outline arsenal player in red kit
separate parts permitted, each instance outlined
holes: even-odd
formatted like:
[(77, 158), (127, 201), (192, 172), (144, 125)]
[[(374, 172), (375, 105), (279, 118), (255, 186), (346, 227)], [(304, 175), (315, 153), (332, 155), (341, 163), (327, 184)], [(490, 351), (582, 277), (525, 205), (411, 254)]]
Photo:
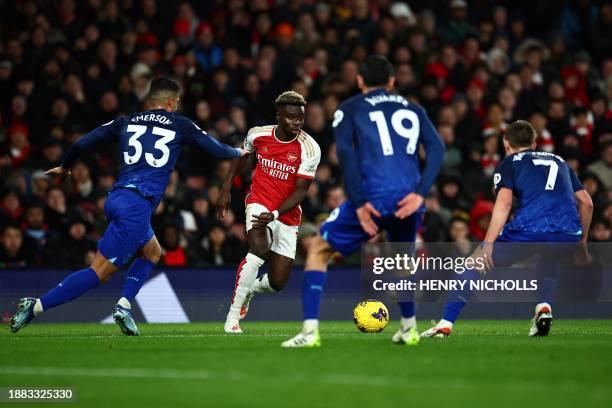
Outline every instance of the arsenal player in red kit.
[[(244, 148), (247, 152), (256, 154), (257, 164), (252, 177), (252, 185), (246, 199), (246, 227), (250, 250), (238, 267), (234, 290), (224, 329), (228, 333), (242, 333), (238, 320), (245, 318), (250, 300), (255, 293), (280, 291), (284, 288), (292, 270), (296, 249), (298, 227), (301, 220), (300, 204), (305, 196), (315, 175), (321, 156), (320, 149), (314, 139), (302, 130), (306, 103), (302, 95), (292, 91), (288, 91), (281, 94), (275, 101), (278, 125), (250, 128), (244, 143)], [(243, 156), (240, 160), (234, 161), (226, 179), (217, 205), (220, 219), (224, 216), (230, 202), (231, 183), (237, 171), (245, 165), (248, 156)], [(268, 272), (257, 279), (258, 269), (268, 261)]]

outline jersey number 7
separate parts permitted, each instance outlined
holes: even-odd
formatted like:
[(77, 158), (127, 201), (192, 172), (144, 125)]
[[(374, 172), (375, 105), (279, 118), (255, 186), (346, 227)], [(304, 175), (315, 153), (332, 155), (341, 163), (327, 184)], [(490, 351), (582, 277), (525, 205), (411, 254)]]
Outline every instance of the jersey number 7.
[[(400, 109), (391, 114), (391, 125), (394, 132), (401, 137), (408, 139), (408, 143), (406, 149), (406, 154), (413, 154), (416, 152), (420, 126), (419, 119), (416, 113), (410, 110), (404, 109)], [(394, 151), (387, 121), (383, 111), (374, 111), (369, 114), (370, 120), (376, 123), (384, 155), (387, 156), (393, 155)], [(408, 120), (412, 123), (412, 127), (408, 128), (404, 126), (404, 120)]]
[[(154, 143), (154, 148), (161, 151), (163, 155), (159, 158), (157, 158), (150, 152), (145, 153), (145, 159), (148, 164), (153, 167), (162, 167), (168, 162), (170, 151), (167, 145), (170, 141), (174, 140), (176, 134), (174, 131), (158, 127), (152, 127), (152, 135), (163, 136)], [(142, 144), (138, 139), (146, 133), (149, 127), (142, 125), (135, 125), (131, 124), (127, 126), (127, 133), (133, 133), (128, 140), (128, 145), (134, 148), (134, 154), (130, 155), (126, 150), (123, 155), (125, 163), (129, 165), (136, 163), (140, 160), (143, 150)]]
[(533, 159), (533, 165), (539, 165), (548, 166), (550, 167), (546, 183), (545, 190), (553, 190), (555, 187), (556, 180), (558, 172), (558, 165), (555, 161), (551, 160), (541, 159)]

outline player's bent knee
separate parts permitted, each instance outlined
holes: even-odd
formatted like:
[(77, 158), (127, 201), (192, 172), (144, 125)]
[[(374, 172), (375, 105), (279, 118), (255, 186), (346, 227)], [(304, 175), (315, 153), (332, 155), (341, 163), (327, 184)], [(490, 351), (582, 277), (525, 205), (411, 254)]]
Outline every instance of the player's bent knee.
[(118, 269), (117, 267), (108, 260), (99, 252), (97, 252), (91, 265), (91, 267), (94, 271), (98, 277), (101, 283), (105, 283)]
[(146, 259), (154, 264), (156, 264), (160, 261), (162, 253), (161, 247), (158, 243), (153, 249), (146, 254)]
[(100, 283), (106, 283), (117, 269), (117, 268), (112, 269), (104, 266), (96, 267), (92, 266), (92, 268), (98, 277), (100, 281)]
[(249, 252), (263, 259), (267, 259), (270, 251), (271, 243), (269, 239), (267, 229), (263, 228), (252, 228), (248, 233), (249, 248)]
[(265, 260), (268, 258), (269, 252), (269, 248), (267, 247), (255, 245), (249, 249), (249, 252), (255, 255), (260, 258)]
[(249, 252), (250, 252), (262, 259), (267, 259), (269, 255), (270, 250), (270, 246), (267, 241), (257, 240), (252, 240), (250, 243), (249, 248)]
[(149, 261), (153, 264), (155, 265), (160, 261), (161, 257), (161, 253), (159, 254), (151, 254), (145, 257), (145, 259)]
[(333, 252), (328, 242), (319, 236), (317, 236), (311, 243), (308, 249), (305, 264), (305, 270), (316, 270), (326, 272), (328, 263), (331, 256)]
[(153, 264), (157, 264), (161, 258), (162, 252), (161, 246), (155, 237), (153, 237), (140, 251), (140, 256), (145, 259), (153, 263)]
[(282, 291), (285, 287), (287, 283), (288, 278), (279, 277), (273, 277), (269, 275), (268, 276), (270, 286), (274, 291), (278, 292)]

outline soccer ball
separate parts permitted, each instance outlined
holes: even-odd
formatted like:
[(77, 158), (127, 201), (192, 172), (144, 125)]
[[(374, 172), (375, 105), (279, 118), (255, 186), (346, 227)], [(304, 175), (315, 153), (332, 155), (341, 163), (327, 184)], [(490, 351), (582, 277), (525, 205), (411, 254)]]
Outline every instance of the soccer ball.
[(385, 305), (381, 302), (377, 300), (373, 300), (369, 299), (358, 303), (354, 310), (354, 322), (358, 329), (363, 332), (373, 333), (382, 331), (389, 323), (389, 314)]

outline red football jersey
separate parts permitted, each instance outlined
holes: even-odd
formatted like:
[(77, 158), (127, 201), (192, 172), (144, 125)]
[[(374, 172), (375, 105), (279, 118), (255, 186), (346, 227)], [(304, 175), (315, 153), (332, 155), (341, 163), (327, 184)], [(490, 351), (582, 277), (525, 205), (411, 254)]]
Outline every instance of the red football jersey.
[[(302, 131), (297, 137), (290, 141), (285, 142), (278, 140), (275, 136), (276, 125), (269, 126), (255, 127), (250, 129), (244, 143), (244, 149), (257, 155), (257, 164), (252, 177), (252, 185), (246, 199), (246, 204), (257, 203), (263, 205), (271, 212), (275, 210), (295, 191), (296, 177), (313, 179), (321, 156), (320, 148), (311, 136)], [(301, 207), (299, 205), (279, 216), (279, 220), (288, 225), (296, 226), (300, 224), (301, 218)]]

